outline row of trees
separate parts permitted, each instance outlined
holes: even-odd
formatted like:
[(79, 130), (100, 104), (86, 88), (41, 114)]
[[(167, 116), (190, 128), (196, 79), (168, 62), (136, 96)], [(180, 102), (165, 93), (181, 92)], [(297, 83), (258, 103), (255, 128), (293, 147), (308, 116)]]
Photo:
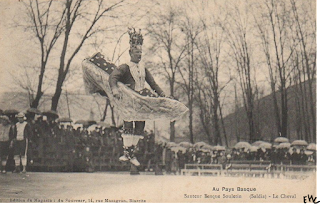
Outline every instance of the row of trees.
[[(315, 99), (312, 93), (316, 77), (316, 20), (315, 1), (277, 0), (241, 1), (194, 1), (170, 2), (166, 1), (134, 3), (124, 0), (108, 1), (66, 0), (62, 1), (44, 0), (24, 0), (23, 2), (26, 13), (24, 28), (36, 39), (40, 49), (37, 89), (31, 96), (30, 106), (36, 108), (43, 94), (43, 81), (51, 58), (57, 59), (54, 67), (58, 72), (51, 107), (52, 111), (57, 109), (63, 86), (72, 67), (77, 54), (86, 46), (106, 45), (108, 43), (102, 40), (107, 32), (120, 33), (121, 35), (111, 35), (109, 40), (115, 43), (114, 53), (119, 47), (119, 42), (128, 25), (127, 20), (139, 22), (149, 43), (145, 45), (147, 51), (145, 55), (151, 67), (157, 67), (151, 71), (167, 80), (170, 95), (184, 102), (189, 108), (189, 141), (194, 142), (199, 131), (196, 127), (201, 126), (210, 144), (228, 144), (229, 139), (223, 117), (230, 112), (238, 112), (240, 106), (244, 106), (248, 140), (253, 141), (261, 138), (261, 112), (259, 108), (259, 99), (264, 96), (264, 86), (272, 96), (274, 117), (273, 119), (277, 134), (288, 137), (288, 101), (295, 100), (296, 133), (299, 138), (314, 142), (316, 137)], [(170, 140), (175, 141), (175, 121), (170, 123)], [(288, 89), (294, 87), (294, 98), (288, 98)], [(126, 50), (118, 53), (118, 58), (112, 57), (113, 62), (119, 59)], [(104, 120), (109, 103), (107, 99)], [(115, 24), (107, 23), (111, 21)]]
[[(288, 137), (288, 125), (289, 115), (288, 104), (290, 100), (295, 100), (296, 133), (300, 139), (315, 141), (316, 131), (315, 100), (313, 94), (316, 75), (316, 28), (315, 1), (303, 2), (292, 0), (264, 0), (262, 1), (223, 2), (196, 1), (186, 2), (180, 7), (169, 5), (167, 9), (155, 14), (155, 18), (149, 21), (147, 28), (155, 44), (151, 48), (153, 53), (157, 53), (158, 59), (154, 67), (162, 67), (161, 72), (169, 82), (171, 95), (175, 97), (179, 96), (185, 100), (189, 108), (189, 129), (190, 141), (194, 142), (193, 123), (194, 114), (199, 117), (204, 131), (208, 138), (209, 143), (228, 145), (228, 138), (225, 128), (222, 109), (224, 97), (228, 95), (232, 83), (235, 87), (235, 112), (240, 106), (244, 107), (246, 116), (248, 140), (253, 141), (261, 139), (261, 127), (260, 118), (259, 101), (264, 95), (264, 86), (267, 86), (271, 93), (274, 115), (273, 121), (276, 128), (276, 132), (273, 137), (279, 136)], [(294, 94), (293, 98), (288, 98), (289, 87), (294, 87)], [(174, 122), (171, 122), (171, 141), (174, 137)], [(237, 96), (237, 88), (240, 92), (240, 97)]]

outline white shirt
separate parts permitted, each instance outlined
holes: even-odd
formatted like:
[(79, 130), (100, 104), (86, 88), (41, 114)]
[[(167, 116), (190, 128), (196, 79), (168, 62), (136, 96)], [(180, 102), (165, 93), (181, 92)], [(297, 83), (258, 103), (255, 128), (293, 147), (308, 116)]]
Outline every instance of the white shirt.
[(143, 89), (144, 89), (145, 81), (145, 69), (144, 64), (140, 62), (141, 63), (135, 63), (130, 61), (128, 64), (130, 70), (131, 76), (132, 74), (134, 81), (135, 79), (135, 91), (139, 91)]
[(25, 127), (27, 124), (27, 122), (25, 121), (21, 123), (20, 122), (16, 123), (17, 131), (17, 138), (15, 139), (19, 140), (23, 140), (24, 138), (24, 133)]

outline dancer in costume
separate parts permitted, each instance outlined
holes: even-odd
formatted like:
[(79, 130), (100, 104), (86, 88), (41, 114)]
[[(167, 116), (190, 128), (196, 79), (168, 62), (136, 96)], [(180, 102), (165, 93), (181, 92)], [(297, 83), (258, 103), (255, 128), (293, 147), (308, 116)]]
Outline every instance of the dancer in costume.
[(14, 152), (15, 168), (14, 172), (20, 172), (20, 161), (21, 161), (23, 168), (23, 169), (22, 173), (26, 173), (27, 157), (28, 141), (32, 134), (32, 130), (30, 125), (25, 121), (25, 114), (21, 112), (16, 115), (16, 117), (18, 120), (14, 128), (14, 137), (10, 146), (14, 148)]
[[(165, 97), (165, 95), (161, 88), (158, 86), (151, 74), (140, 62), (142, 53), (143, 38), (140, 29), (138, 33), (134, 29), (130, 29), (128, 33), (130, 37), (130, 48), (129, 52), (131, 59), (129, 63), (121, 65), (110, 74), (109, 82), (112, 92), (114, 98), (120, 100), (121, 96), (118, 89), (117, 82), (121, 82), (126, 85), (133, 90), (140, 92), (145, 88), (145, 82), (147, 82), (154, 91), (161, 97)], [(142, 139), (145, 125), (145, 121), (124, 121), (124, 131), (122, 135), (124, 148), (124, 155), (120, 157), (120, 161), (126, 161), (130, 160), (131, 163), (139, 167), (140, 163), (134, 155), (135, 148), (138, 143), (140, 138)]]

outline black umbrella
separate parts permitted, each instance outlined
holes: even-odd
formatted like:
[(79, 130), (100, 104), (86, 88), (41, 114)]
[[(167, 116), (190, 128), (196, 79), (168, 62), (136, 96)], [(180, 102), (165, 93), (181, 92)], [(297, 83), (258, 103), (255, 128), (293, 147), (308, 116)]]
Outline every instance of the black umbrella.
[(32, 113), (40, 115), (42, 114), (41, 111), (35, 108), (29, 108), (27, 111), (27, 113)]
[(19, 111), (15, 109), (8, 109), (4, 111), (3, 114), (6, 115), (15, 115), (19, 113)]
[(42, 113), (44, 115), (48, 117), (57, 118), (59, 117), (58, 113), (56, 111), (50, 110), (48, 111), (46, 111)]
[(89, 126), (94, 125), (92, 124), (97, 124), (97, 122), (92, 120), (88, 120), (87, 122)]
[(76, 124), (80, 124), (84, 125), (88, 123), (87, 122), (86, 120), (78, 120), (74, 123)]

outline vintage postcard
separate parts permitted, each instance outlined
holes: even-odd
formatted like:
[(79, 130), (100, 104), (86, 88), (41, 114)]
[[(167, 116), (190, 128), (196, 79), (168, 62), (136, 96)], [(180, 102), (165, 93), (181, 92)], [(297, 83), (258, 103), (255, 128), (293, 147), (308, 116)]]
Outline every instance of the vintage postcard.
[(74, 0), (0, 0), (0, 198), (0, 202), (31, 203), (256, 203), (317, 203), (317, 106), (316, 101), (317, 73), (316, 0)]

